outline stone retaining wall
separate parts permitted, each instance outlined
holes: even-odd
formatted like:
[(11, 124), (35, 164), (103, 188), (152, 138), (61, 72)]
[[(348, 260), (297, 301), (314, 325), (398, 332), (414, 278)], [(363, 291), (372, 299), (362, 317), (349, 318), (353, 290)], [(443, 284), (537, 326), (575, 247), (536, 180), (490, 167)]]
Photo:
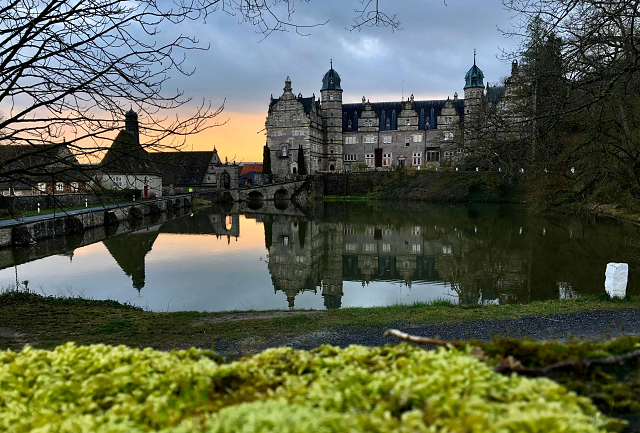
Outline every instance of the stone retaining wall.
[(106, 209), (90, 210), (77, 214), (57, 216), (32, 222), (26, 222), (0, 228), (0, 247), (29, 245), (41, 239), (81, 232), (89, 228), (104, 226), (116, 225), (125, 220), (137, 220), (146, 215), (151, 215), (166, 212), (177, 212), (191, 204), (191, 196), (176, 196)]

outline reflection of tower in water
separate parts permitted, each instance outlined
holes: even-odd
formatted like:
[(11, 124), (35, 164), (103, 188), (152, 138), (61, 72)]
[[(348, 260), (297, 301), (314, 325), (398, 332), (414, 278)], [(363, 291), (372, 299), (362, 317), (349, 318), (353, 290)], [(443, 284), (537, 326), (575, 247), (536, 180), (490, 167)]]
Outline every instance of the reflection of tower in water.
[(145, 285), (146, 272), (145, 267), (145, 257), (151, 249), (159, 233), (160, 224), (158, 225), (125, 235), (117, 236), (103, 240), (104, 245), (126, 275), (132, 278), (133, 287), (139, 292)]
[(286, 295), (289, 308), (293, 308), (295, 304), (295, 298), (299, 293), (311, 291), (317, 294), (317, 288), (320, 284), (321, 269), (320, 264), (320, 255), (321, 249), (317, 247), (322, 245), (318, 241), (317, 225), (299, 218), (277, 215), (265, 220), (265, 229), (266, 245), (269, 251), (269, 259), (268, 266), (274, 288), (274, 293), (281, 291)]

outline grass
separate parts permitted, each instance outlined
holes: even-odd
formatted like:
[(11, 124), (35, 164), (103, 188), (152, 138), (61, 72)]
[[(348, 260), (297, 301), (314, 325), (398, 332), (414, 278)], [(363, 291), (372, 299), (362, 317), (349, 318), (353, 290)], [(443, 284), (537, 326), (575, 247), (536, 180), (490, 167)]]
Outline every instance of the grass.
[(445, 300), (437, 300), (431, 303), (368, 308), (348, 308), (308, 313), (298, 310), (290, 312), (240, 312), (228, 313), (174, 312), (151, 312), (114, 301), (101, 301), (78, 298), (46, 297), (31, 293), (8, 291), (0, 295), (0, 327), (22, 335), (21, 339), (0, 338), (0, 349), (19, 349), (25, 341), (35, 347), (50, 348), (69, 341), (84, 344), (102, 343), (115, 345), (123, 344), (135, 347), (152, 347), (165, 350), (192, 346), (209, 347), (213, 340), (257, 339), (266, 341), (278, 336), (291, 337), (341, 326), (386, 326), (393, 323), (422, 324), (439, 324), (508, 319), (530, 316), (545, 316), (596, 309), (607, 310), (640, 308), (640, 297), (618, 300), (588, 297), (579, 299), (536, 302), (524, 305), (482, 306), (458, 306)]

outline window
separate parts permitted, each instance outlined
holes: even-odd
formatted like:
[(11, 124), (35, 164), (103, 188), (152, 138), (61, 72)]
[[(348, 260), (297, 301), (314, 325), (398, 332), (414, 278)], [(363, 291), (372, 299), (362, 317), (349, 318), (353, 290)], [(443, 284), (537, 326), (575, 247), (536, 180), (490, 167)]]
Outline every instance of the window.
[(453, 158), (454, 154), (454, 152), (450, 151), (446, 151), (444, 154), (444, 158), (449, 160)]
[(123, 185), (123, 180), (122, 176), (113, 176), (113, 180), (114, 184), (120, 187), (124, 186)]
[(419, 244), (413, 244), (412, 247), (412, 252), (413, 254), (417, 254), (421, 252), (421, 245)]
[(385, 252), (390, 252), (391, 250), (391, 245), (388, 243), (384, 243), (382, 246), (382, 251)]
[(56, 184), (56, 189), (58, 192), (62, 192), (64, 190), (64, 186), (63, 183), (59, 182), (57, 183)]
[(414, 226), (412, 229), (412, 235), (416, 236), (419, 235), (420, 235), (420, 226)]
[(422, 135), (420, 134), (418, 135), (413, 135), (413, 141), (414, 143), (418, 143), (422, 142)]
[(392, 154), (390, 153), (387, 153), (383, 154), (383, 160), (382, 165), (385, 166), (391, 166)]
[(78, 184), (77, 182), (73, 182), (72, 181), (71, 186), (73, 192), (77, 192), (78, 190)]
[(345, 155), (344, 158), (345, 161), (357, 161), (357, 159), (356, 154), (347, 154), (349, 155)]
[(355, 144), (356, 142), (356, 137), (354, 136), (350, 136), (345, 138), (345, 144)]
[(368, 154), (365, 154), (365, 161), (367, 165), (367, 167), (372, 167), (372, 169), (375, 165), (375, 161), (374, 154), (372, 153)]
[(426, 153), (426, 161), (431, 162), (435, 162), (439, 161), (440, 157), (440, 152), (438, 151), (429, 151), (427, 152)]
[(410, 137), (406, 137), (405, 140), (405, 146), (409, 146), (410, 144)]
[(330, 100), (333, 101), (334, 99), (334, 94), (330, 94)]
[(281, 156), (283, 157), (287, 157), (288, 155), (288, 150), (286, 146), (283, 146), (281, 150)]
[(415, 166), (420, 166), (422, 163), (422, 156), (421, 152), (414, 152), (413, 155), (412, 165)]
[(369, 127), (373, 126), (373, 121), (371, 120), (364, 120), (364, 125), (365, 127)]
[(447, 140), (452, 140), (454, 138), (454, 134), (451, 132), (445, 132), (444, 135), (444, 139)]
[(284, 247), (288, 247), (289, 245), (289, 238), (288, 236), (284, 236), (283, 239), (283, 245)]
[(446, 117), (445, 120), (445, 124), (452, 124), (452, 118), (450, 117)]
[(376, 250), (376, 244), (374, 243), (365, 243), (364, 246), (364, 251), (367, 252), (375, 252)]
[(365, 136), (364, 139), (364, 143), (375, 143), (375, 136)]
[(45, 192), (46, 190), (46, 184), (44, 183), (39, 183), (38, 186), (38, 190), (41, 192)]
[(283, 103), (281, 104), (280, 105), (280, 110), (284, 110), (285, 108), (285, 104)]
[(356, 251), (357, 245), (352, 243), (349, 243), (345, 244), (345, 250), (351, 252), (352, 252)]
[(383, 136), (383, 143), (391, 144), (390, 143), (392, 142), (392, 138), (391, 135), (387, 135)]
[(409, 119), (405, 119), (405, 125), (410, 126), (411, 124), (411, 120)]
[(294, 136), (299, 136), (303, 135), (302, 132), (303, 131), (297, 130), (294, 131)]

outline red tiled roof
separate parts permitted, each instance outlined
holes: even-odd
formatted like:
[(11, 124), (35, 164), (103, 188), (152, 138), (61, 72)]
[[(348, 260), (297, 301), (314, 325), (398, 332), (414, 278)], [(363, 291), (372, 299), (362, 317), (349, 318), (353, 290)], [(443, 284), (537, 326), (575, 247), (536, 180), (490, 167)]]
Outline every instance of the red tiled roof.
[(257, 173), (262, 173), (263, 168), (263, 164), (261, 163), (255, 163), (253, 164), (245, 164), (239, 168), (239, 177), (241, 177), (247, 174), (248, 173), (253, 171)]

